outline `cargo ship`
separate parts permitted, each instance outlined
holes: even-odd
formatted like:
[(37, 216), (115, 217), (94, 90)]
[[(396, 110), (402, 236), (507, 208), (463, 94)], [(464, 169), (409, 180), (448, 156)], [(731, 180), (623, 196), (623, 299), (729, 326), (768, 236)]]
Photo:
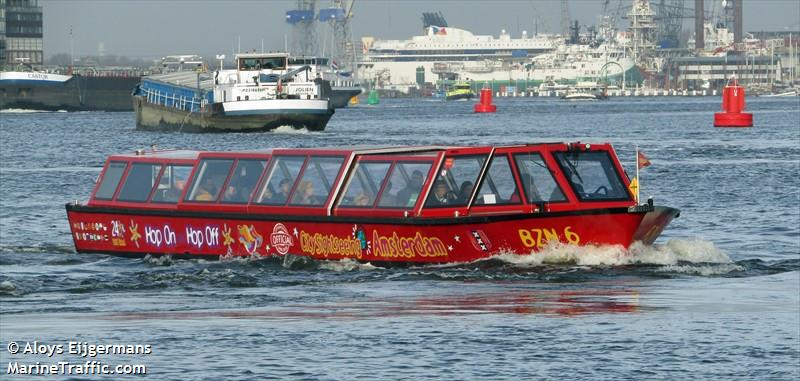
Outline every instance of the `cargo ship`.
[(140, 81), (141, 73), (135, 70), (84, 70), (79, 73), (66, 74), (53, 72), (35, 71), (28, 67), (19, 67), (14, 71), (0, 72), (0, 109), (21, 109), (51, 111), (132, 111), (130, 97), (133, 90)]
[(290, 149), (272, 149), (242, 152), (208, 152), (150, 149), (109, 156), (87, 202), (69, 202), (65, 208), (77, 252), (141, 256), (149, 254), (209, 258), (224, 256), (303, 256), (324, 260), (348, 259), (374, 263), (441, 263), (468, 262), (500, 254), (533, 255), (551, 245), (616, 245), (627, 248), (635, 242), (652, 244), (679, 211), (673, 208), (653, 205), (652, 199), (640, 204), (634, 181), (627, 176), (610, 144), (587, 144), (575, 142), (468, 147), (450, 146)]
[(323, 97), (323, 80), (313, 75), (311, 66), (307, 65), (290, 67), (288, 53), (250, 53), (235, 55), (235, 69), (210, 71), (181, 71), (144, 77), (133, 93), (133, 104), (137, 128), (181, 131), (186, 132), (246, 132), (267, 131), (283, 126), (314, 131), (323, 130), (334, 112), (329, 100)]

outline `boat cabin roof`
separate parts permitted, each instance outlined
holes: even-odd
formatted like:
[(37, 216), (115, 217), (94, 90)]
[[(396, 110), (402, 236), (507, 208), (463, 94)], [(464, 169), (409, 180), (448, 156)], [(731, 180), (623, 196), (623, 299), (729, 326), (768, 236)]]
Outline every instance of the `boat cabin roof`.
[(325, 216), (440, 217), (514, 213), (553, 212), (604, 207), (627, 207), (635, 204), (628, 179), (612, 147), (607, 144), (557, 143), (473, 147), (457, 146), (380, 146), (308, 148), (282, 148), (229, 152), (143, 149), (108, 157), (88, 204), (94, 206), (140, 209), (165, 209), (252, 214), (313, 215)]

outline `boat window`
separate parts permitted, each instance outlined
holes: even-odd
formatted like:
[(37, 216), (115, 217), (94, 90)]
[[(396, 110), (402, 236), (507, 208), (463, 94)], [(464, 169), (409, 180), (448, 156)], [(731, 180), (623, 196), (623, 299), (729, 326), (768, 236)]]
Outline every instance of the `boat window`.
[(378, 207), (397, 208), (402, 208), (406, 209), (414, 207), (421, 192), (423, 184), (427, 181), (427, 175), (429, 172), (432, 164), (428, 162), (405, 162), (399, 161), (395, 165), (378, 203)]
[[(474, 204), (479, 205), (504, 204), (514, 204), (521, 203), (521, 199), (517, 187), (511, 168), (508, 156), (504, 155), (492, 158), (488, 171), (484, 177), (481, 185), (475, 199)], [(469, 193), (461, 196), (469, 198)]]
[(520, 154), (514, 155), (516, 164), (519, 171), (521, 182), (525, 191), (526, 196), (529, 203), (550, 202), (555, 202), (566, 201), (566, 198), (553, 177), (552, 173), (543, 160), (540, 154), (528, 152)]
[(127, 165), (125, 162), (111, 162), (104, 173), (103, 178), (95, 195), (95, 199), (107, 200), (111, 200)]
[(581, 200), (629, 200), (630, 196), (623, 184), (617, 171), (610, 157), (607, 152), (558, 152), (555, 156), (575, 192)]
[(471, 193), (486, 159), (486, 155), (471, 155), (469, 156), (447, 157), (442, 165), (435, 182), (426, 201), (426, 207), (444, 207), (463, 206), (467, 204)]
[(267, 160), (259, 160), (239, 159), (232, 176), (227, 185), (222, 198), (222, 202), (239, 203), (247, 203), (250, 199), (252, 194), (263, 171), (267, 164)]
[(161, 176), (156, 190), (152, 197), (151, 202), (164, 203), (177, 203), (181, 196), (193, 166), (187, 165), (168, 165)]
[(218, 197), (230, 171), (233, 163), (233, 159), (206, 159), (201, 161), (197, 174), (194, 178), (190, 191), (186, 198), (187, 201), (215, 201)]
[(161, 170), (162, 164), (144, 163), (133, 163), (118, 195), (117, 200), (122, 201), (143, 202), (147, 200), (158, 176)]
[(284, 157), (277, 157), (273, 159), (273, 163), (266, 181), (260, 190), (254, 202), (261, 204), (274, 205), (282, 205), (286, 203), (293, 186), (302, 166), (305, 161), (305, 156), (286, 156)]
[(307, 163), (301, 179), (291, 197), (290, 205), (301, 205), (316, 206), (323, 205), (328, 197), (344, 160), (344, 157), (312, 157)]
[(239, 70), (260, 70), (264, 69), (281, 70), (285, 69), (285, 57), (260, 57), (258, 58), (246, 58), (240, 59), (240, 65)]
[(372, 207), (391, 166), (390, 162), (359, 162), (352, 174), (343, 197), (339, 206), (348, 207)]

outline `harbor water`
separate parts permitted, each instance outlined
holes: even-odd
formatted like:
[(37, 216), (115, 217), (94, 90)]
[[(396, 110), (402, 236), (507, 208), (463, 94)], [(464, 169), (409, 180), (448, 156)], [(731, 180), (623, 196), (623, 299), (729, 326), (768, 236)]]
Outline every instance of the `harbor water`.
[[(0, 379), (31, 379), (24, 375), (8, 375), (10, 364), (138, 364), (146, 366), (146, 377), (162, 380), (282, 380), (421, 379), (484, 380), (580, 379), (591, 380), (688, 379), (797, 380), (800, 376), (800, 101), (796, 98), (748, 98), (748, 111), (754, 113), (754, 128), (728, 129), (712, 127), (714, 113), (720, 109), (720, 98), (652, 97), (573, 103), (551, 98), (496, 98), (497, 114), (473, 114), (473, 102), (384, 98), (378, 106), (357, 105), (337, 110), (324, 132), (284, 130), (251, 134), (195, 134), (136, 131), (132, 112), (0, 112)], [(297, 257), (228, 259), (218, 261), (115, 257), (75, 253), (63, 204), (87, 198), (107, 155), (151, 147), (211, 150), (247, 150), (277, 147), (434, 144), (469, 145), (564, 141), (611, 142), (630, 175), (634, 170), (636, 144), (653, 164), (640, 172), (642, 195), (682, 211), (652, 247), (552, 247), (527, 257), (508, 254), (473, 263), (385, 268), (349, 261), (320, 262)], [(150, 353), (85, 355), (68, 349), (70, 341), (96, 345), (147, 345)], [(63, 354), (23, 350), (32, 345), (63, 345)], [(100, 375), (51, 375), (42, 379), (106, 379)]]

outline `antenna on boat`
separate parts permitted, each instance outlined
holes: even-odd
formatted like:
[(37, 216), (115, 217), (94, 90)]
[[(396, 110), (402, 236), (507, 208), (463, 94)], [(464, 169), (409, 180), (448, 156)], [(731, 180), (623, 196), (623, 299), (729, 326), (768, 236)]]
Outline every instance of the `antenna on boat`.
[(635, 166), (636, 170), (635, 175), (635, 199), (637, 206), (639, 203), (640, 188), (639, 177), (639, 151), (638, 144), (635, 144)]

